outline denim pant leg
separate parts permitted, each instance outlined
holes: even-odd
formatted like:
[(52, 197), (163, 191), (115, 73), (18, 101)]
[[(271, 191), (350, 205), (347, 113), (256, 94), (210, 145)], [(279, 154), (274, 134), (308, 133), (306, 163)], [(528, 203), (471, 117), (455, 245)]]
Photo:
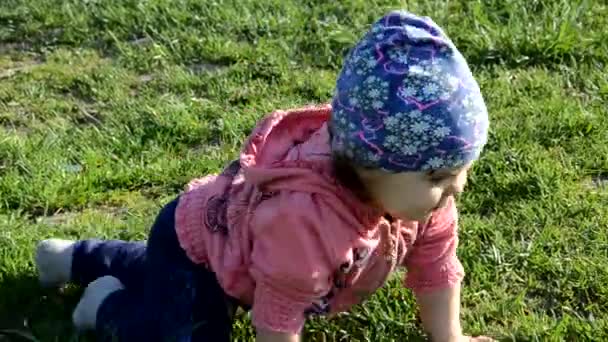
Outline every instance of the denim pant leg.
[(142, 242), (135, 242), (115, 240), (87, 239), (77, 241), (74, 248), (71, 272), (71, 281), (81, 286), (85, 286), (98, 278), (105, 276), (113, 276), (117, 278), (126, 286), (131, 288), (140, 287), (145, 273), (146, 244)]
[(117, 277), (126, 285), (125, 289), (113, 293), (102, 303), (97, 316), (97, 333), (99, 341), (195, 341), (199, 342), (208, 341), (230, 342), (236, 301), (225, 294), (213, 272), (191, 262), (179, 244), (175, 230), (174, 215), (178, 200), (172, 202), (162, 209), (153, 226), (146, 246), (136, 243), (113, 241), (95, 241), (81, 242), (74, 254), (73, 277), (84, 282), (93, 280), (94, 276), (112, 275)]

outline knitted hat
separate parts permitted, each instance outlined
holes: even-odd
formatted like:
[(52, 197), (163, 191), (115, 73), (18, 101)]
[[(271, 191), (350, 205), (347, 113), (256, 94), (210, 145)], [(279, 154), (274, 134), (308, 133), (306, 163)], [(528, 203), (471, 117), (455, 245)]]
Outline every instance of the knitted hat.
[(418, 171), (461, 166), (477, 158), (486, 142), (489, 123), (487, 111), (480, 89), (463, 57), (443, 31), (431, 19), (414, 15), (405, 11), (393, 11), (378, 20), (348, 55), (338, 79), (332, 104), (333, 110), (330, 125), (332, 132), (332, 150), (347, 157), (359, 166), (369, 168), (378, 168), (393, 172)]

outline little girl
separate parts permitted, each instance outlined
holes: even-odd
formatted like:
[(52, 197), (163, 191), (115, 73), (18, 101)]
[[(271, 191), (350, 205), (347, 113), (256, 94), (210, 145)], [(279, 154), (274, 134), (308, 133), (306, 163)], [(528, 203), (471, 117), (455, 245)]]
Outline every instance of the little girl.
[(78, 329), (95, 329), (100, 341), (230, 341), (232, 322), (237, 306), (251, 311), (258, 341), (297, 341), (307, 316), (340, 313), (365, 300), (385, 283), (391, 272), (402, 265), (407, 271), (403, 284), (414, 291), (419, 306), (424, 327), (434, 341), (491, 340), (463, 336), (460, 323), (460, 286), (464, 273), (457, 256), (457, 211), (453, 197), (463, 190), (469, 170), (486, 143), (489, 121), (482, 94), (465, 61), (450, 39), (431, 19), (396, 10), (379, 19), (346, 58), (331, 105), (274, 112), (259, 123), (242, 148), (240, 156), (220, 173), (192, 181), (182, 195), (163, 208), (153, 224), (147, 243), (89, 239), (78, 241), (56, 239), (44, 240), (37, 246), (36, 263), (42, 285), (57, 286), (70, 281), (87, 287), (72, 316)]

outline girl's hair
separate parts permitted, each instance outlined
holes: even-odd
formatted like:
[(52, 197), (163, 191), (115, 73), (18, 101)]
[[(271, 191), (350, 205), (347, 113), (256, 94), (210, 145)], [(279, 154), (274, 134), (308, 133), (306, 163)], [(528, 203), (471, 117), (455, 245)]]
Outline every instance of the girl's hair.
[[(348, 189), (362, 202), (368, 204), (372, 204), (373, 202), (372, 196), (359, 175), (352, 161), (347, 157), (338, 153), (332, 153), (332, 165), (334, 176), (340, 185)], [(333, 132), (331, 123), (328, 127), (330, 141), (333, 141)]]
[(367, 204), (371, 204), (373, 200), (363, 181), (361, 179), (351, 161), (345, 156), (334, 154), (332, 157), (333, 171), (336, 179), (340, 185), (348, 189), (361, 201)]

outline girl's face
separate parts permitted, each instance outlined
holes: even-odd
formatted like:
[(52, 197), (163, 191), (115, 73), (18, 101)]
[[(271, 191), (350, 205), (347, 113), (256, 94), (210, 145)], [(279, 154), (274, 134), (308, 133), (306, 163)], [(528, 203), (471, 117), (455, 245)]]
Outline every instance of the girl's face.
[(471, 163), (463, 167), (455, 169), (445, 169), (429, 172), (417, 172), (389, 173), (377, 170), (358, 170), (360, 177), (377, 204), (393, 217), (405, 220), (426, 221), (433, 211), (444, 206), (449, 198), (462, 192), (466, 183)]

